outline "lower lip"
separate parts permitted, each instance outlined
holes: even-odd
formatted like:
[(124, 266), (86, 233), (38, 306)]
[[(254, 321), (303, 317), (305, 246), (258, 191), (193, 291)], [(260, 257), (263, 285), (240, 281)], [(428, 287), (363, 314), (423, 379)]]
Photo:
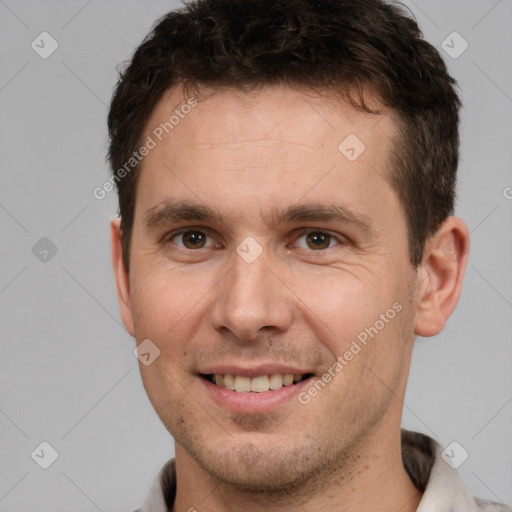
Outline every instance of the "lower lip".
[(302, 389), (310, 384), (312, 379), (311, 377), (289, 386), (284, 386), (278, 390), (270, 390), (262, 393), (250, 392), (237, 392), (218, 386), (203, 378), (199, 377), (201, 382), (214, 399), (221, 407), (229, 409), (234, 412), (248, 414), (259, 414), (273, 411), (287, 401), (292, 399), (298, 395)]

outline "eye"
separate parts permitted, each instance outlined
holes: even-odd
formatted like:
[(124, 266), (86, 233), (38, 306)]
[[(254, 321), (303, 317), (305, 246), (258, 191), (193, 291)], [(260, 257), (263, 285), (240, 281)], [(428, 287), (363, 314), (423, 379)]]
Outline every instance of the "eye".
[[(330, 248), (337, 244), (341, 243), (341, 241), (332, 235), (328, 233), (323, 231), (313, 230), (303, 231), (297, 241), (298, 247), (305, 249), (311, 249), (316, 251)], [(298, 241), (304, 239), (303, 243)]]
[(211, 237), (204, 232), (197, 230), (181, 230), (173, 234), (166, 240), (171, 241), (180, 247), (187, 249), (201, 249), (207, 247), (207, 239)]

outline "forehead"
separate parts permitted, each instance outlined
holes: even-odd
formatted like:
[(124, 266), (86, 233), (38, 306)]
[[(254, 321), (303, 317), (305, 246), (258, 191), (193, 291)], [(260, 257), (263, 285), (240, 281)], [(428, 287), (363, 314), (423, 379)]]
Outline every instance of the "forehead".
[[(194, 146), (195, 150), (213, 145), (220, 150), (228, 143), (233, 151), (235, 143), (259, 142), (272, 143), (272, 137), (279, 136), (273, 141), (281, 145), (298, 144), (306, 149), (310, 140), (312, 146), (320, 134), (326, 142), (342, 142), (349, 130), (374, 151), (380, 148), (385, 151), (390, 140), (395, 135), (394, 116), (368, 91), (364, 96), (365, 104), (372, 109), (379, 110), (379, 115), (363, 112), (350, 105), (343, 96), (327, 90), (323, 91), (291, 88), (281, 84), (263, 86), (247, 91), (206, 87), (189, 91), (180, 86), (168, 89), (156, 105), (143, 133), (165, 139), (170, 144), (173, 139), (176, 144)], [(191, 121), (195, 123), (193, 130), (187, 130), (185, 138), (179, 135)], [(214, 124), (218, 129), (212, 130)]]
[(145, 199), (145, 211), (169, 199), (175, 200), (184, 196), (238, 211), (242, 205), (248, 210), (261, 212), (261, 205), (286, 206), (299, 202), (306, 197), (316, 202), (353, 202), (352, 207), (360, 212), (370, 201), (395, 203), (396, 198), (388, 183), (390, 153), (395, 133), (394, 117), (381, 107), (382, 113), (378, 115), (361, 112), (338, 96), (298, 90), (283, 86), (266, 86), (252, 91), (202, 89), (196, 94), (177, 88), (168, 90), (157, 104), (144, 130), (143, 140), (153, 139), (154, 147), (144, 159), (141, 166), (142, 172), (139, 182), (142, 192), (137, 199)]

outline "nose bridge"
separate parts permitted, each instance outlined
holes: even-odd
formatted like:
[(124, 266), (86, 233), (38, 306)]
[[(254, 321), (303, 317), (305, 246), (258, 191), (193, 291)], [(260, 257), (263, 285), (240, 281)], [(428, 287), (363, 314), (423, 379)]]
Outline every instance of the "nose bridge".
[[(217, 329), (228, 328), (238, 339), (251, 340), (261, 336), (262, 330), (269, 332), (286, 330), (291, 320), (291, 304), (283, 286), (270, 269), (272, 265), (272, 259), (269, 254), (262, 250), (256, 257), (250, 240), (246, 246), (243, 241), (232, 256), (230, 272), (225, 276), (217, 294), (212, 314), (213, 327)], [(246, 256), (252, 252), (251, 257)]]

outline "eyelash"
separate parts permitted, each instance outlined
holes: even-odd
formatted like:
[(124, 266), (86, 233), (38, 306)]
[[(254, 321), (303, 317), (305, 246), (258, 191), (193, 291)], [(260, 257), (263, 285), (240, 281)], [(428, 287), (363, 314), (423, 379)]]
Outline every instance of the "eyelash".
[[(340, 245), (346, 245), (349, 243), (348, 239), (339, 235), (334, 235), (328, 231), (314, 228), (303, 228), (299, 230), (295, 241), (311, 233), (316, 233), (328, 235)], [(163, 239), (164, 244), (171, 242), (176, 237), (188, 232), (198, 232), (204, 234), (213, 239), (213, 235), (205, 228), (197, 229), (193, 227), (186, 227), (172, 232), (166, 235)], [(197, 249), (190, 249), (178, 245), (179, 248), (189, 251), (196, 251), (200, 249), (205, 249), (211, 247), (204, 247)], [(316, 250), (312, 249), (308, 249), (312, 252), (324, 252), (328, 249), (331, 249), (335, 246)]]

